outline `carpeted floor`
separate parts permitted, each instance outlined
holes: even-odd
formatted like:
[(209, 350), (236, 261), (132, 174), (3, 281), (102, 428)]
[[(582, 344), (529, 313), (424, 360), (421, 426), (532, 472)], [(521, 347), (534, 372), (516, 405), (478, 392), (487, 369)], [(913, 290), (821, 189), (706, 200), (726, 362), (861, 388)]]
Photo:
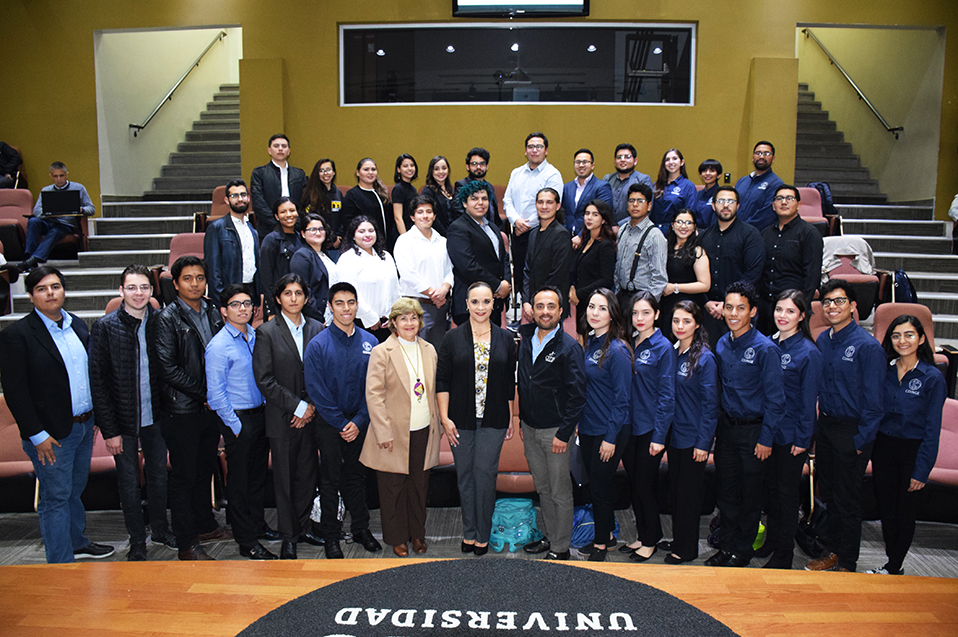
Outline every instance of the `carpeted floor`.
[[(958, 525), (919, 521), (914, 542), (904, 564), (906, 574), (958, 578)], [(0, 514), (0, 565), (45, 563), (45, 558), (36, 514), (30, 513)], [(460, 558), (461, 522), (459, 508), (429, 508), (427, 521), (428, 558)], [(110, 560), (125, 560), (128, 541), (121, 513), (117, 511), (92, 511), (87, 513), (87, 534), (93, 541), (108, 543), (118, 548), (117, 552)], [(859, 570), (879, 567), (885, 563), (879, 522), (864, 522)], [(207, 551), (217, 559), (242, 559), (234, 541), (206, 544)], [(346, 558), (377, 557), (385, 559), (398, 559), (388, 547), (375, 554), (368, 553), (359, 545), (345, 543), (343, 547)], [(628, 509), (615, 512), (623, 533), (619, 539), (628, 542), (635, 538), (634, 519)], [(713, 551), (705, 542), (710, 517), (703, 515), (699, 557), (692, 565), (701, 565)], [(149, 560), (171, 560), (177, 557), (176, 552), (162, 545), (150, 545), (148, 549)], [(297, 547), (300, 559), (323, 559), (323, 549), (302, 543)], [(481, 559), (540, 559), (520, 552), (498, 554), (491, 552)], [(374, 509), (371, 513), (371, 531), (381, 539), (379, 511)], [(810, 559), (796, 548), (793, 568), (802, 568)], [(671, 537), (671, 517), (662, 515), (664, 537)], [(608, 557), (609, 561), (627, 561), (626, 555), (612, 550)], [(648, 563), (662, 564), (665, 556), (660, 550)], [(269, 508), (266, 520), (275, 525), (275, 510)], [(277, 553), (280, 545), (276, 542), (263, 544)], [(755, 558), (750, 567), (759, 567), (767, 560)], [(225, 525), (225, 514), (221, 511), (216, 513), (220, 523)], [(574, 558), (585, 559), (574, 552)]]

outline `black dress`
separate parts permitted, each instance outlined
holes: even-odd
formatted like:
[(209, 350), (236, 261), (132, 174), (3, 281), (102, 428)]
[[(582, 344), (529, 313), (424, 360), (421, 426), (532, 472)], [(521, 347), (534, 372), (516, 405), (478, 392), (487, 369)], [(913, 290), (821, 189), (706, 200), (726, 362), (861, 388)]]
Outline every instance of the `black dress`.
[(579, 302), (576, 307), (576, 327), (579, 334), (587, 334), (589, 330), (584, 318), (589, 299), (595, 290), (604, 287), (612, 290), (616, 258), (616, 244), (608, 240), (593, 241), (592, 247), (586, 250), (587, 242), (583, 243), (574, 253), (574, 262), (572, 272), (572, 285), (576, 287), (576, 292)]
[(341, 228), (344, 235), (355, 217), (362, 215), (369, 217), (376, 228), (378, 234), (386, 240), (386, 249), (391, 252), (398, 234), (395, 228), (391, 205), (384, 203), (375, 191), (363, 189), (357, 185), (349, 190), (343, 198), (341, 217)]
[(452, 198), (447, 198), (440, 192), (436, 192), (429, 186), (424, 186), (419, 194), (429, 196), (437, 202), (436, 215), (433, 228), (445, 237), (447, 229), (454, 219), (453, 215), (455, 214), (452, 204)]
[[(690, 294), (686, 293), (670, 294), (668, 284), (660, 302), (660, 330), (671, 330), (672, 311), (676, 303), (682, 300), (690, 300), (704, 310), (707, 297), (706, 293)], [(694, 268), (694, 262), (690, 265), (686, 265), (682, 260), (676, 257), (674, 251), (670, 251), (667, 258), (667, 271), (668, 283), (694, 283), (698, 281)], [(699, 246), (700, 255), (704, 255), (704, 251)]]
[[(403, 207), (404, 230), (408, 230), (413, 226), (412, 215), (413, 211), (410, 207), (411, 200), (418, 195), (415, 187), (408, 182), (400, 181), (393, 188), (391, 192), (392, 204), (401, 204)], [(394, 213), (389, 218), (395, 225)]]

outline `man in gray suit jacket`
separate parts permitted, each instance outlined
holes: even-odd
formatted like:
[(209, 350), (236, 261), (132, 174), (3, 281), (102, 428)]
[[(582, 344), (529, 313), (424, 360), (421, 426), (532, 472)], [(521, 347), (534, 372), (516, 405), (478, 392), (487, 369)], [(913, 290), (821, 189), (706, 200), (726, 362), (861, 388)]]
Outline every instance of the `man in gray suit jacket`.
[(300, 275), (291, 273), (279, 278), (272, 293), (281, 310), (274, 319), (261, 325), (257, 330), (253, 354), (253, 369), (256, 382), (266, 401), (265, 420), (272, 458), (279, 535), (282, 539), (280, 559), (297, 559), (297, 543), (300, 538), (314, 545), (322, 544), (321, 540), (312, 534), (309, 518), (316, 488), (317, 456), (312, 423), (316, 408), (308, 402), (304, 376), (303, 354), (308, 343), (324, 328), (323, 324), (302, 314), (308, 295), (308, 286)]

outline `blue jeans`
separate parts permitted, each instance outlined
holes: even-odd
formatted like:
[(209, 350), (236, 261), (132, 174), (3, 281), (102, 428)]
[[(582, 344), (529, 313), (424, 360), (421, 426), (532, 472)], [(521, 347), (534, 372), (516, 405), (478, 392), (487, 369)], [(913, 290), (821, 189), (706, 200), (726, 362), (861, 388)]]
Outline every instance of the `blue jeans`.
[(58, 219), (44, 219), (37, 217), (31, 217), (27, 222), (25, 253), (36, 258), (40, 262), (45, 262), (56, 244), (64, 237), (74, 232), (72, 225), (68, 222)]
[[(158, 424), (140, 428), (139, 441), (143, 451), (150, 527), (154, 537), (167, 536), (169, 529), (166, 512), (167, 504), (167, 449)], [(123, 452), (114, 457), (117, 470), (118, 488), (125, 525), (130, 536), (130, 545), (145, 545), (146, 535), (142, 511), (137, 436), (122, 435)]]
[(70, 435), (57, 441), (61, 447), (53, 447), (56, 459), (53, 464), (41, 464), (34, 445), (28, 440), (22, 441), (23, 448), (33, 463), (39, 484), (38, 515), (48, 563), (68, 563), (74, 561), (73, 551), (87, 546), (91, 541), (84, 535), (85, 525), (85, 511), (80, 498), (88, 479), (93, 444), (94, 418), (92, 417), (85, 423), (77, 423), (73, 425)]

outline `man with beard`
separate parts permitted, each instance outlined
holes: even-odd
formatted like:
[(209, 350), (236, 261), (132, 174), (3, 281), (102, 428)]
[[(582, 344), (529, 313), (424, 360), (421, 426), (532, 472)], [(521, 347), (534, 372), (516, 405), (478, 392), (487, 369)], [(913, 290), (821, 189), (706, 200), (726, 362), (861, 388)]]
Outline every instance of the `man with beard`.
[(231, 211), (230, 215), (218, 219), (209, 225), (204, 236), (204, 255), (208, 270), (209, 296), (216, 303), (224, 289), (231, 284), (246, 284), (252, 292), (251, 296), (255, 305), (259, 305), (259, 294), (256, 289), (256, 274), (258, 269), (259, 249), (259, 240), (255, 230), (246, 218), (250, 203), (247, 186), (242, 179), (235, 179), (226, 184), (226, 201)]
[(754, 147), (752, 160), (755, 170), (739, 179), (736, 183), (736, 189), (740, 194), (740, 206), (739, 215), (742, 220), (761, 231), (775, 223), (776, 215), (772, 207), (773, 197), (776, 189), (784, 183), (771, 169), (775, 152), (774, 146), (769, 141), (760, 141)]
[(636, 170), (637, 156), (635, 147), (628, 143), (621, 143), (615, 148), (614, 160), (616, 172), (604, 175), (603, 181), (609, 183), (612, 190), (614, 219), (617, 224), (630, 217), (627, 201), (631, 184), (639, 183), (646, 184), (651, 190), (652, 184), (650, 176)]
[(761, 276), (765, 260), (765, 247), (761, 234), (757, 229), (737, 218), (739, 203), (739, 193), (735, 188), (728, 186), (719, 186), (714, 196), (713, 205), (718, 221), (700, 234), (700, 243), (708, 255), (711, 271), (711, 286), (704, 309), (704, 324), (709, 335), (710, 344), (714, 348), (720, 337), (728, 331), (723, 314), (726, 290), (732, 282), (743, 281), (756, 285)]
[[(490, 159), (490, 154), (485, 148), (477, 147), (472, 149), (467, 153), (466, 164), (468, 175), (455, 183), (452, 203), (453, 217), (450, 222), (462, 215), (465, 211), (464, 206), (459, 203), (458, 194), (460, 189), (468, 183), (477, 180), (484, 180), (487, 172)], [(496, 198), (492, 197), (489, 203), (489, 208), (486, 214), (486, 218), (494, 227), (499, 228), (504, 215), (500, 216), (499, 207)]]

